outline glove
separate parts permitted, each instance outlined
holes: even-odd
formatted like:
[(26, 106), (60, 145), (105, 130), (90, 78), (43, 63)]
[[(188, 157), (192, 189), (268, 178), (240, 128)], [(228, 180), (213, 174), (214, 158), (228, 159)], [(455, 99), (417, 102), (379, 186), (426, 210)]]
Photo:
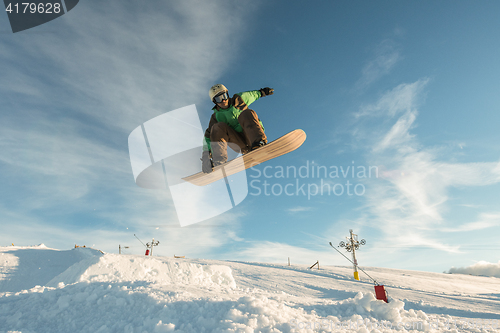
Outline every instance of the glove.
[(211, 173), (213, 169), (211, 168), (213, 167), (212, 162), (210, 158), (210, 152), (208, 151), (204, 151), (202, 155), (201, 162), (202, 160), (202, 171), (205, 173)]
[(274, 93), (274, 89), (267, 87), (265, 88), (260, 89), (261, 95), (262, 97), (272, 95)]

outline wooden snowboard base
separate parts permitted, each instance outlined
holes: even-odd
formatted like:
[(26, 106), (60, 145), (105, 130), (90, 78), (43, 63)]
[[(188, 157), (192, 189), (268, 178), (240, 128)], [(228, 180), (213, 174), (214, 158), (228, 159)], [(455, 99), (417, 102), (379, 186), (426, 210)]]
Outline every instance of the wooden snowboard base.
[(200, 172), (182, 179), (198, 186), (204, 186), (226, 177), (247, 169), (269, 160), (290, 152), (300, 147), (306, 139), (306, 135), (304, 131), (300, 129), (297, 129), (259, 148), (216, 167), (214, 169), (211, 173), (206, 173)]

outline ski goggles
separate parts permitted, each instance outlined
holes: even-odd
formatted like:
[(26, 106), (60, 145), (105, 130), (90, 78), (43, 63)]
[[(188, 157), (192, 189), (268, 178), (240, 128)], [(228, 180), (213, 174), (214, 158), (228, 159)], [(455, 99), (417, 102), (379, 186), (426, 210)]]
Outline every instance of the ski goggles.
[(223, 93), (218, 95), (213, 98), (213, 101), (216, 103), (220, 103), (225, 100), (228, 100), (229, 98), (228, 93), (226, 92)]

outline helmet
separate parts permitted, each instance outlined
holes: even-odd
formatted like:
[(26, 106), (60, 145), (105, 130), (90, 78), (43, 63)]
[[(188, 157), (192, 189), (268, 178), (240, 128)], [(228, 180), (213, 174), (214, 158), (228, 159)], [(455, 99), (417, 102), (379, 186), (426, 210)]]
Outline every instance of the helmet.
[(218, 95), (225, 92), (228, 92), (227, 88), (224, 85), (220, 84), (215, 84), (210, 88), (209, 93), (210, 100), (214, 101), (213, 100), (213, 98)]

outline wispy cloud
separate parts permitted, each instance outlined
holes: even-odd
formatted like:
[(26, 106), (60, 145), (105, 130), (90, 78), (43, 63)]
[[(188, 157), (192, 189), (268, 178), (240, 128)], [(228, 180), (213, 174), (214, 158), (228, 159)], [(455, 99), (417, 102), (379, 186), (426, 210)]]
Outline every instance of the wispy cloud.
[(396, 64), (400, 61), (402, 57), (395, 42), (390, 39), (386, 39), (377, 45), (374, 52), (375, 53), (374, 57), (363, 66), (361, 78), (356, 82), (355, 87), (356, 90), (362, 90), (389, 73)]
[[(229, 66), (238, 52), (233, 43), (243, 28), (243, 22), (235, 13), (252, 11), (253, 5), (207, 3), (202, 1), (164, 2), (158, 0), (136, 8), (120, 1), (106, 3), (107, 10), (103, 10), (102, 6), (89, 4), (79, 5), (78, 12), (71, 12), (61, 24), (59, 34), (26, 35), (3, 46), (17, 49), (14, 56), (10, 53), (2, 59), (4, 66), (0, 85), (5, 94), (16, 92), (15, 99), (28, 94), (33, 97), (39, 106), (41, 96), (46, 103), (56, 102), (59, 106), (83, 113), (98, 122), (127, 131), (158, 114), (206, 99), (206, 85), (210, 86)], [(223, 23), (213, 20), (216, 16), (226, 17)]]
[(274, 263), (287, 263), (289, 257), (293, 264), (307, 264), (312, 265), (318, 260), (331, 264), (332, 260), (341, 264), (345, 264), (344, 262), (332, 254), (332, 251), (326, 249), (322, 251), (311, 250), (310, 248), (295, 246), (283, 243), (273, 242), (257, 242), (249, 243), (243, 250), (231, 255), (231, 258), (235, 260)]
[(477, 221), (472, 222), (463, 224), (455, 228), (446, 228), (440, 229), (444, 232), (466, 232), (491, 228), (500, 226), (500, 213), (481, 213)]
[(400, 147), (405, 144), (410, 142), (413, 138), (409, 131), (414, 122), (416, 118), (416, 112), (409, 111), (400, 117), (397, 121), (392, 127), (378, 143), (378, 144), (373, 147), (373, 152), (379, 152), (391, 147)]
[(425, 95), (424, 89), (431, 80), (427, 78), (423, 78), (413, 83), (407, 83), (401, 84), (389, 91), (383, 94), (375, 103), (363, 105), (355, 115), (356, 118), (367, 116), (380, 117), (387, 117), (391, 118), (400, 115), (401, 113), (416, 112), (420, 104), (423, 102)]
[(305, 212), (313, 210), (313, 207), (296, 206), (298, 207), (291, 208), (287, 210), (290, 213), (294, 213)]
[[(253, 4), (234, 4), (197, 1), (168, 2), (156, 1), (139, 6), (113, 0), (104, 7), (99, 4), (85, 3), (61, 19), (53, 22), (53, 28), (59, 33), (26, 34), (0, 40), (1, 54), (0, 98), (3, 102), (0, 126), (0, 170), (4, 205), (0, 207), (2, 227), (10, 224), (9, 233), (2, 233), (0, 240), (7, 241), (24, 233), (24, 239), (30, 238), (20, 226), (29, 224), (32, 239), (49, 224), (53, 235), (64, 234), (72, 228), (80, 231), (70, 234), (76, 238), (93, 237), (84, 224), (95, 226), (108, 236), (125, 227), (135, 230), (154, 224), (176, 223), (177, 217), (168, 191), (143, 190), (135, 185), (128, 156), (127, 137), (132, 130), (144, 122), (167, 111), (206, 100), (207, 90), (230, 66), (238, 53), (238, 39), (245, 30), (242, 15), (249, 15), (255, 8)], [(166, 241), (175, 236), (197, 242), (207, 248), (215, 248), (235, 238), (234, 229), (237, 223), (233, 223), (228, 232), (216, 232), (209, 228), (185, 231), (169, 231)], [(215, 16), (226, 18), (222, 21), (214, 20)], [(96, 242), (106, 239), (95, 235)], [(210, 222), (224, 221), (225, 216)], [(209, 243), (201, 239), (215, 239)]]
[[(382, 179), (370, 182), (371, 190), (366, 193), (368, 214), (366, 222), (383, 230), (387, 240), (407, 246), (429, 246), (443, 250), (454, 252), (458, 250), (458, 246), (448, 245), (435, 237), (439, 225), (445, 222), (443, 215), (447, 210), (448, 194), (451, 187), (476, 186), (483, 186), (500, 182), (499, 162), (452, 163), (441, 158), (443, 154), (442, 148), (423, 146), (412, 132), (418, 113), (418, 107), (424, 95), (423, 91), (428, 81), (424, 79), (411, 84), (401, 85), (383, 95), (380, 99), (371, 105), (363, 106), (357, 116), (360, 126), (364, 126), (371, 136), (371, 140), (367, 143), (369, 164), (380, 166)], [(461, 229), (480, 228), (487, 226), (483, 223), (465, 225)], [(361, 124), (369, 119), (370, 128)], [(386, 124), (393, 122), (387, 129)], [(492, 219), (486, 224), (491, 226)]]
[[(163, 225), (153, 227), (147, 224), (150, 221), (141, 221), (140, 225), (130, 222), (129, 229), (124, 225), (118, 228), (109, 224), (93, 226), (52, 225), (36, 215), (20, 214), (16, 212), (9, 212), (8, 208), (0, 207), (4, 219), (8, 219), (10, 223), (2, 222), (2, 236), (0, 240), (4, 246), (12, 243), (23, 246), (43, 243), (56, 249), (67, 249), (76, 244), (81, 246), (85, 245), (107, 252), (114, 253), (118, 252), (118, 246), (129, 247), (128, 253), (135, 254), (144, 254), (145, 247), (134, 237), (135, 233), (144, 243), (150, 242), (152, 238), (161, 242), (154, 250), (156, 255), (162, 255), (166, 256), (181, 255), (192, 258), (209, 258), (216, 255), (219, 250), (223, 252), (230, 243), (242, 241), (235, 235), (238, 228), (237, 216), (232, 213), (228, 213), (216, 221), (212, 221), (205, 227), (193, 227), (181, 228), (177, 226)], [(155, 217), (149, 214), (153, 223), (169, 222), (168, 219)], [(90, 220), (88, 224), (94, 224)]]

